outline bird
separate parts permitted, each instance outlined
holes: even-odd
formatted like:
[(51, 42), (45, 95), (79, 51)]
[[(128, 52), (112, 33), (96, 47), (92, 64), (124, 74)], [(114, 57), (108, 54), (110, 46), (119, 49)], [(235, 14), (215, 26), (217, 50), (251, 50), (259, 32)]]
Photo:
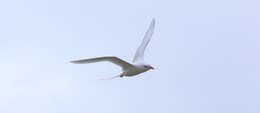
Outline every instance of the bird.
[(135, 76), (139, 74), (143, 73), (149, 70), (154, 70), (155, 68), (149, 64), (144, 61), (144, 53), (147, 46), (151, 39), (153, 34), (154, 34), (155, 24), (155, 19), (153, 18), (148, 29), (145, 34), (141, 44), (136, 51), (135, 55), (133, 59), (132, 63), (130, 63), (119, 58), (114, 56), (108, 56), (92, 58), (87, 59), (83, 59), (75, 60), (71, 61), (71, 63), (79, 64), (94, 63), (103, 61), (107, 61), (115, 64), (121, 67), (122, 71), (119, 75), (108, 78), (106, 79), (111, 79), (121, 77), (130, 77)]

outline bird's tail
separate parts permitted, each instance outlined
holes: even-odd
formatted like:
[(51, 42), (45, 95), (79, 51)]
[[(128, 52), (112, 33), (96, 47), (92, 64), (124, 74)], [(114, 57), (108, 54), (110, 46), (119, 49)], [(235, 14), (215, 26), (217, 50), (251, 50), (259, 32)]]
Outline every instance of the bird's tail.
[(122, 74), (119, 75), (107, 78), (101, 78), (98, 80), (111, 80), (115, 78), (122, 77)]

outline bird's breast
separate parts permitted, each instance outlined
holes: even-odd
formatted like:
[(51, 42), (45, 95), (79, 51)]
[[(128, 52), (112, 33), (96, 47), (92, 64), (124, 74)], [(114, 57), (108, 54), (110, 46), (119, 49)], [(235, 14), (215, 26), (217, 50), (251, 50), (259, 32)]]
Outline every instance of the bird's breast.
[(127, 70), (124, 75), (125, 76), (133, 76), (147, 71), (147, 70), (140, 68), (134, 68)]

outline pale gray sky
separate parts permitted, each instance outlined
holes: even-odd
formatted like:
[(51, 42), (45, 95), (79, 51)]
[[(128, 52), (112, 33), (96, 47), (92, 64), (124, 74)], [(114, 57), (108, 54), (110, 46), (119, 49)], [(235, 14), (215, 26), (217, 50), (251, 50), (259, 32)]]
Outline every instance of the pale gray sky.
[[(260, 52), (260, 18), (259, 14), (260, 8), (260, 0), (219, 0), (215, 1), (207, 0), (184, 0), (180, 1), (164, 0), (153, 1), (149, 0), (133, 0), (129, 1), (115, 0), (98, 0), (94, 1), (86, 0), (8, 0), (0, 1), (0, 38), (0, 49), (1, 53), (0, 60), (0, 113), (7, 113), (260, 113), (260, 69)], [(114, 76), (121, 71), (118, 67), (109, 63), (100, 63), (84, 65), (69, 64), (69, 61), (81, 58), (114, 55), (131, 62), (135, 52), (152, 18), (156, 18), (157, 22), (154, 36), (149, 45), (145, 54), (146, 61), (153, 65), (156, 69), (131, 78), (116, 79), (108, 81), (101, 81), (96, 79), (98, 78)]]

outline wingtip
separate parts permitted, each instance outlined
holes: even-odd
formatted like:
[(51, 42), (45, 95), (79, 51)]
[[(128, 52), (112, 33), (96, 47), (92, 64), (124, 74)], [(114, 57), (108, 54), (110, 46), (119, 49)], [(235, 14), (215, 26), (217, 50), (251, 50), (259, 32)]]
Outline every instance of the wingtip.
[(155, 20), (156, 22), (155, 18), (153, 18), (151, 24), (151, 26), (155, 26)]
[(70, 63), (78, 64), (77, 63), (76, 61), (70, 61)]
[(156, 19), (154, 18), (152, 18), (152, 22), (155, 23)]

